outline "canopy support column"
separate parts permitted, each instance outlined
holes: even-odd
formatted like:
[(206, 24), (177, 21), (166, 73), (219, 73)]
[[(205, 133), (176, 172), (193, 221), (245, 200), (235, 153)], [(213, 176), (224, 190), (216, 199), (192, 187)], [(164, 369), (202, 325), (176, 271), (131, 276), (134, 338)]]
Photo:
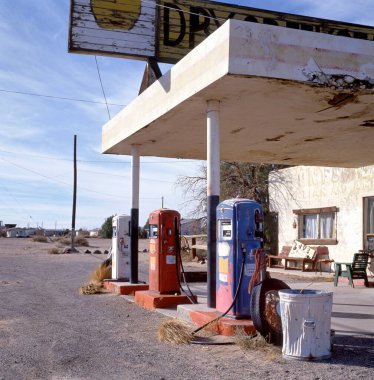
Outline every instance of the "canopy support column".
[(131, 229), (130, 234), (131, 238), (130, 257), (130, 281), (133, 285), (138, 283), (138, 249), (139, 227), (139, 202), (140, 160), (139, 151), (137, 146), (133, 145), (131, 148), (131, 153), (132, 157), (131, 162), (132, 186), (131, 188), (132, 192), (131, 222)]
[(216, 208), (219, 203), (220, 187), (220, 137), (219, 114), (219, 101), (210, 99), (207, 103), (207, 246), (208, 252), (207, 275), (207, 307), (216, 308)]

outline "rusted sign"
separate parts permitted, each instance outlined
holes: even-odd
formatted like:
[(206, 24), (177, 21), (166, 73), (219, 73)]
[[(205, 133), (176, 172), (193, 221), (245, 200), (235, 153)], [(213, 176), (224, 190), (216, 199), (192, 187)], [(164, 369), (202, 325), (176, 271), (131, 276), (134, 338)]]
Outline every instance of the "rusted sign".
[(196, 0), (71, 0), (71, 9), (69, 51), (107, 55), (114, 55), (140, 59), (155, 58), (160, 62), (174, 63), (179, 60), (227, 20), (232, 18), (254, 22), (320, 33), (324, 33), (374, 41), (374, 27), (365, 26), (265, 10), (210, 1)]

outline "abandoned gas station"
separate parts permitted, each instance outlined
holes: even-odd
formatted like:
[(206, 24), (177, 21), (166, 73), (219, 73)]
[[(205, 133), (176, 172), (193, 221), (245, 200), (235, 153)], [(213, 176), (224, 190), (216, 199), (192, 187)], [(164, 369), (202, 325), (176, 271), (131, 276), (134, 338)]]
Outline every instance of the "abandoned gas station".
[[(99, 22), (100, 10), (93, 10), (94, 17), (73, 21), (70, 45), (70, 51), (95, 53), (93, 42), (85, 34), (86, 23), (96, 22), (105, 34), (105, 38), (118, 38), (120, 32), (136, 32), (138, 17), (145, 31), (150, 24), (150, 34), (145, 33), (141, 59), (148, 59), (148, 68), (141, 94), (102, 128), (102, 151), (106, 154), (132, 155), (132, 236), (136, 236), (138, 221), (140, 156), (149, 156), (207, 160), (208, 236), (208, 306), (214, 308), (216, 304), (217, 232), (216, 220), (220, 194), (220, 160), (321, 167), (358, 168), (374, 165), (373, 143), (374, 109), (374, 59), (373, 28), (268, 12), (243, 7), (242, 13), (232, 7), (242, 18), (223, 21), (224, 5), (217, 3), (217, 11), (212, 15), (206, 2), (198, 1), (194, 12), (183, 11), (181, 3), (186, 7), (187, 2), (183, 1), (163, 9), (159, 31), (152, 20), (164, 2), (154, 3), (147, 1), (140, 10), (146, 14), (135, 14), (132, 26), (124, 25), (117, 30), (106, 12)], [(129, 51), (120, 53), (121, 44), (95, 42), (96, 49), (106, 49), (110, 54), (131, 57), (139, 55), (136, 38), (129, 35), (128, 40)], [(130, 282), (137, 283), (137, 241), (131, 239), (131, 267)], [(157, 70), (157, 61), (177, 63), (163, 75)], [(217, 19), (214, 33), (206, 33), (210, 18)], [(151, 36), (155, 31), (161, 35), (162, 43), (157, 47)], [(73, 2), (72, 15), (78, 15), (85, 10)], [(325, 33), (320, 25), (334, 25), (335, 32)], [(194, 39), (188, 38), (187, 25), (195, 28)], [(183, 47), (190, 52), (182, 57)], [(168, 22), (179, 23), (170, 26)]]

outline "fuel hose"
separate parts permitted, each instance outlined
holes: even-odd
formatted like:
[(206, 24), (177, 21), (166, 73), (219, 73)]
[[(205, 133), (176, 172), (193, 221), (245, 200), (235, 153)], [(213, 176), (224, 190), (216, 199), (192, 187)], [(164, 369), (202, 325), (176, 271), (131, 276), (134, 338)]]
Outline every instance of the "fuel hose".
[[(176, 251), (177, 256), (176, 263), (176, 272), (178, 284), (180, 289), (187, 297), (192, 304), (196, 304), (197, 302), (195, 301), (196, 297), (192, 292), (186, 280), (184, 267), (183, 264), (181, 254), (180, 236), (178, 227), (176, 223), (178, 222), (175, 220), (175, 229)], [(178, 258), (179, 260), (184, 283), (189, 291), (190, 295), (188, 295), (186, 291), (184, 289), (181, 283), (178, 268)]]
[(226, 316), (230, 310), (231, 310), (235, 303), (239, 294), (243, 278), (245, 264), (246, 254), (246, 250), (243, 246), (242, 249), (242, 260), (239, 279), (238, 283), (233, 300), (231, 304), (226, 311), (217, 317), (201, 326), (193, 331), (192, 333), (193, 335), (205, 328), (209, 325), (213, 323)]

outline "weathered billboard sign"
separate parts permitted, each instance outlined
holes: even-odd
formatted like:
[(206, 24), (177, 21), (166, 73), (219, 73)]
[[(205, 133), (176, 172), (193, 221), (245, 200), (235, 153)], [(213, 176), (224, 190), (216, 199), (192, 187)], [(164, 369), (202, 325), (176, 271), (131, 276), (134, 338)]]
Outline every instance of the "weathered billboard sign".
[(374, 41), (374, 27), (359, 25), (271, 11), (210, 1), (196, 0), (71, 0), (71, 11), (69, 45), (69, 51), (74, 52), (121, 56), (140, 59), (154, 58), (160, 62), (174, 63), (179, 60), (227, 20), (231, 18), (320, 33), (324, 33)]
[(157, 14), (155, 1), (127, 0), (71, 0), (70, 16), (69, 49), (70, 52), (89, 53), (100, 55), (108, 55), (121, 56), (131, 58), (143, 59), (156, 56), (156, 22)]

